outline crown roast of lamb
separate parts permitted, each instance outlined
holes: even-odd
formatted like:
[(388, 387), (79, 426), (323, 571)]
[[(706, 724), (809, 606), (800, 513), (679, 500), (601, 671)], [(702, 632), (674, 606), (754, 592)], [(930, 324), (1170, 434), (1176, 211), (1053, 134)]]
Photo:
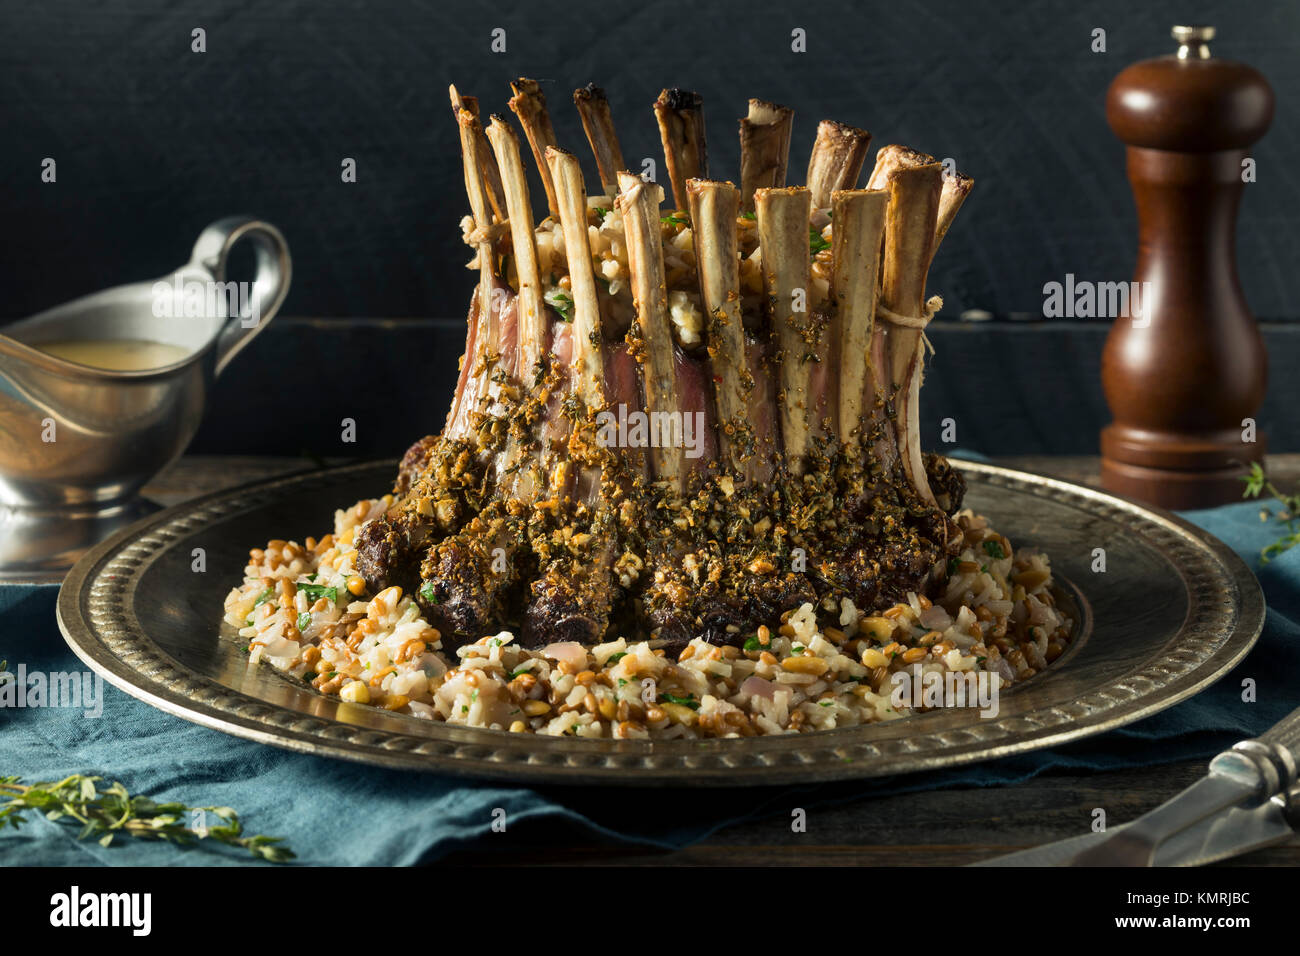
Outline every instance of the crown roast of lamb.
[(863, 612), (934, 590), (963, 535), (950, 516), (960, 507), (965, 483), (944, 459), (920, 450), (918, 412), (928, 322), (940, 302), (925, 295), (929, 264), (973, 182), (925, 155), (896, 145), (880, 149), (864, 189), (857, 189), (870, 134), (829, 120), (819, 125), (803, 187), (786, 185), (793, 114), (789, 108), (753, 99), (740, 123), (740, 184), (710, 178), (701, 98), (688, 90), (665, 90), (653, 104), (672, 204), (665, 207), (665, 187), (627, 171), (604, 91), (591, 85), (573, 94), (601, 179), (588, 185), (576, 156), (558, 146), (539, 84), (520, 78), (510, 100), (545, 194), (547, 216), (537, 224), (521, 139), (501, 115), (483, 119), (476, 100), (451, 89), (470, 211), (462, 226), (478, 276), (455, 394), (442, 431), (412, 445), (401, 465), (392, 508), (359, 530), (358, 569), (373, 593), (394, 584), (413, 594), (447, 649), (509, 626), (527, 647), (652, 635), (672, 649), (694, 638), (730, 645), (807, 601), (830, 612), (848, 598)]

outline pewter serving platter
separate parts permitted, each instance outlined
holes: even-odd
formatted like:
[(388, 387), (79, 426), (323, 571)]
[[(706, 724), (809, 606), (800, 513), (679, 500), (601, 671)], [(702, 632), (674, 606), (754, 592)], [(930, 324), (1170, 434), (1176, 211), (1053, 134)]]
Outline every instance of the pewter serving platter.
[[(1110, 730), (1174, 705), (1210, 685), (1246, 655), (1262, 629), (1265, 603), (1257, 583), (1243, 562), (1216, 538), (1176, 517), (1080, 486), (985, 464), (958, 462), (969, 482), (967, 505), (988, 516), (1016, 547), (1035, 546), (1047, 552), (1077, 626), (1071, 649), (1042, 674), (1001, 694), (999, 714), (982, 719), (974, 708), (936, 711), (893, 722), (817, 733), (739, 739), (635, 741), (556, 738), (452, 726), (329, 698), (264, 666), (248, 664), (236, 632), (222, 621), (224, 596), (241, 580), (248, 549), (275, 537), (300, 540), (331, 529), (334, 509), (389, 491), (397, 464), (385, 462), (306, 472), (208, 496), (147, 517), (87, 552), (64, 581), (57, 606), (60, 628), (77, 656), (115, 686), (166, 712), (244, 738), (295, 750), (378, 765), (533, 783), (632, 785), (740, 786), (853, 778), (930, 770), (1043, 748)], [(206, 573), (192, 571), (194, 548), (205, 549)], [(1093, 571), (1097, 548), (1105, 550), (1105, 572)]]

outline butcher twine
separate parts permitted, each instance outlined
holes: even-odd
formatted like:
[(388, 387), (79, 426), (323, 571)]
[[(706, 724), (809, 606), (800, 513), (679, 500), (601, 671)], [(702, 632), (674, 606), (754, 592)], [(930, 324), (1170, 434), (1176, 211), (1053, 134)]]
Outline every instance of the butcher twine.
[(941, 296), (935, 295), (926, 301), (924, 314), (920, 316), (906, 316), (896, 312), (878, 303), (876, 311), (878, 317), (884, 319), (893, 325), (921, 330), (921, 334), (919, 346), (933, 355), (934, 349), (924, 331), (927, 326), (936, 313), (942, 308), (943, 301)]
[(882, 304), (878, 304), (876, 311), (878, 316), (895, 325), (923, 330), (925, 329), (933, 317), (942, 307), (943, 301), (940, 296), (934, 295), (925, 304), (924, 314), (920, 316), (905, 316), (890, 309)]
[(477, 225), (471, 230), (463, 235), (463, 241), (468, 245), (476, 247), (483, 243), (493, 243), (508, 230), (508, 221), (496, 223), (486, 228)]

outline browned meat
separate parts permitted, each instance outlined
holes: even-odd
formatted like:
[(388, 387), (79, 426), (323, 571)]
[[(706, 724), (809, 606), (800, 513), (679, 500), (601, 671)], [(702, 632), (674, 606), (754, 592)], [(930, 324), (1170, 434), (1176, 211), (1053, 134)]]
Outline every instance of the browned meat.
[(410, 446), (400, 462), (394, 493), (400, 497), (407, 496), (420, 475), (427, 471), (438, 444), (439, 436), (431, 435), (420, 439)]
[(575, 641), (588, 645), (603, 642), (608, 628), (617, 592), (610, 584), (609, 567), (612, 556), (606, 548), (585, 558), (567, 557), (554, 560), (530, 585), (532, 599), (524, 615), (521, 638), (524, 647), (537, 648), (556, 641)]
[[(431, 448), (421, 448), (419, 442), (404, 456), (404, 465), (413, 464), (405, 478), (398, 476), (397, 487), (408, 484), (405, 494), (384, 514), (362, 526), (356, 534), (357, 569), (373, 592), (395, 584), (409, 591), (420, 584), (419, 566), (430, 544), (457, 530), (478, 512), (487, 497), (487, 476), (474, 447), (465, 443), (440, 438)], [(417, 472), (413, 463), (417, 460), (422, 463)]]
[(948, 514), (953, 514), (962, 508), (966, 487), (965, 477), (945, 458), (934, 454), (925, 454), (924, 459), (930, 486), (941, 509)]
[(512, 594), (528, 562), (513, 546), (519, 522), (501, 514), (501, 509), (491, 506), (457, 534), (447, 537), (430, 548), (419, 568), (421, 580), (416, 599), (426, 619), (441, 632), (444, 650), (450, 650), (500, 629), (514, 616), (510, 603)]

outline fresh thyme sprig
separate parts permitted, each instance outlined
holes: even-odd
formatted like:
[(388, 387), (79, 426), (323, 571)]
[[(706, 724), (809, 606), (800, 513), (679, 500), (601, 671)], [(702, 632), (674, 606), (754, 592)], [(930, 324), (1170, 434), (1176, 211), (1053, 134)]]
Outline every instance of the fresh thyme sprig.
[(1265, 520), (1271, 516), (1280, 521), (1288, 529), (1278, 539), (1261, 550), (1261, 563), (1267, 563), (1282, 553), (1300, 544), (1300, 489), (1293, 495), (1283, 494), (1268, 478), (1264, 470), (1258, 462), (1253, 462), (1247, 475), (1241, 476), (1245, 486), (1242, 498), (1257, 498), (1264, 492), (1281, 504), (1281, 510), (1270, 514), (1266, 508), (1261, 510), (1261, 519)]
[[(101, 777), (76, 774), (57, 782), (24, 785), (17, 776), (0, 777), (0, 797), (9, 796), (8, 802), (0, 803), (0, 831), (7, 826), (16, 829), (27, 821), (20, 811), (37, 811), (51, 821), (68, 820), (82, 824), (78, 839), (96, 837), (102, 846), (109, 846), (118, 834), (140, 839), (167, 841), (181, 845), (192, 845), (204, 839), (247, 850), (255, 857), (273, 863), (283, 863), (295, 858), (295, 854), (277, 838), (260, 835), (244, 836), (237, 813), (229, 807), (190, 807), (181, 803), (158, 803), (145, 796), (131, 796), (120, 782), (101, 788)], [(217, 825), (197, 830), (188, 828), (183, 821), (196, 811), (210, 813), (222, 822)]]

